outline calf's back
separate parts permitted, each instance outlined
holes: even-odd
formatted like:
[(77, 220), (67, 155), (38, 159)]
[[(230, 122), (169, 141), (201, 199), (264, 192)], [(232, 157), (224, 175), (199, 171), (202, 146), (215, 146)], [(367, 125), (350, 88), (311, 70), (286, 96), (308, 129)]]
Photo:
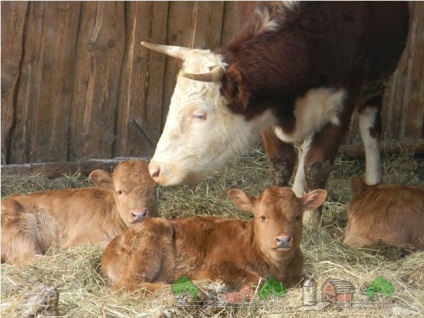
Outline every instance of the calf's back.
[(414, 245), (424, 249), (424, 188), (412, 186), (402, 186), (381, 184), (370, 186), (366, 185), (359, 177), (352, 178), (352, 188), (354, 196), (348, 207), (348, 223), (346, 229), (345, 243), (352, 246), (357, 247), (369, 246), (381, 240), (388, 244), (397, 246), (404, 245)]
[(112, 240), (104, 252), (102, 259), (102, 272), (114, 282), (114, 289), (136, 290), (142, 288), (153, 291), (163, 284), (168, 284), (185, 275), (194, 280), (204, 279), (221, 280), (233, 287), (242, 284), (257, 284), (261, 277), (272, 276), (291, 287), (300, 281), (303, 263), (303, 257), (299, 246), (302, 232), (302, 214), (305, 209), (321, 205), (327, 193), (323, 190), (316, 190), (298, 199), (289, 188), (272, 187), (259, 197), (254, 197), (240, 190), (231, 190), (230, 195), (234, 202), (243, 210), (253, 212), (254, 216), (253, 220), (239, 220), (214, 217), (203, 217), (169, 220), (152, 218), (134, 226)]
[[(108, 242), (117, 235), (123, 232), (131, 222), (135, 222), (147, 217), (157, 215), (155, 185), (148, 174), (146, 162), (131, 160), (118, 165), (113, 174), (100, 170), (93, 171), (90, 177), (97, 187), (78, 189), (54, 190), (24, 195), (15, 195), (8, 197), (2, 201), (2, 262), (18, 263), (30, 261), (36, 255), (42, 255), (54, 244), (63, 249), (84, 243)], [(147, 179), (131, 180), (144, 175)], [(132, 171), (135, 177), (128, 174)], [(126, 188), (131, 188), (130, 192)], [(143, 213), (143, 218), (139, 216)], [(119, 186), (119, 190), (115, 189)]]

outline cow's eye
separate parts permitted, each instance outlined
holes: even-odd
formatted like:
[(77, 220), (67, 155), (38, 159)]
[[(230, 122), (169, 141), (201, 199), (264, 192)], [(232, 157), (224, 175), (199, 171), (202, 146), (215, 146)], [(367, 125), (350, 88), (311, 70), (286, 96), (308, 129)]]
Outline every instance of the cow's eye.
[(266, 218), (263, 214), (261, 217), (262, 222), (263, 221), (267, 220), (266, 219)]
[(296, 221), (300, 221), (301, 219), (301, 215), (299, 215), (296, 217)]
[(192, 119), (196, 121), (202, 121), (206, 120), (206, 113), (204, 112), (194, 112), (192, 115)]
[(122, 195), (120, 194), (124, 193), (120, 190), (118, 190), (116, 191), (118, 195)]

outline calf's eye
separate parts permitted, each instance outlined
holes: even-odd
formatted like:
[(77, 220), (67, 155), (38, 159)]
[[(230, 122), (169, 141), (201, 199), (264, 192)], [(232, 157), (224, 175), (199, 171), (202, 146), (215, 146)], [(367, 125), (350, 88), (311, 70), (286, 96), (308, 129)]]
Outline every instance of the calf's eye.
[(121, 189), (120, 191), (119, 189), (117, 192), (118, 195), (121, 195), (122, 193)]
[(298, 215), (296, 218), (297, 221), (300, 221), (301, 219), (301, 215)]

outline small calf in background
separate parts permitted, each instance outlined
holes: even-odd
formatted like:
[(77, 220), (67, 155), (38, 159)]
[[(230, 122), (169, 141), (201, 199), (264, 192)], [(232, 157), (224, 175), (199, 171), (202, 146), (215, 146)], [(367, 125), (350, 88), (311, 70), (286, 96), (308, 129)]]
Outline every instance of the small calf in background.
[(102, 272), (113, 281), (115, 290), (123, 289), (129, 291), (143, 289), (152, 292), (174, 282), (184, 275), (193, 280), (209, 279), (222, 281), (231, 287), (239, 287), (244, 284), (257, 285), (261, 277), (272, 276), (289, 287), (300, 283), (303, 264), (303, 257), (300, 248), (302, 233), (302, 217), (305, 210), (315, 209), (322, 204), (326, 197), (326, 190), (313, 190), (299, 199), (289, 187), (271, 187), (257, 198), (241, 190), (230, 190), (229, 195), (235, 204), (243, 210), (253, 212), (254, 220), (243, 220), (214, 217), (199, 217), (168, 220), (160, 218), (153, 218), (132, 227), (111, 241), (102, 256)]
[(345, 238), (344, 243), (357, 248), (361, 247), (370, 246), (381, 240), (387, 244), (397, 246), (408, 245), (412, 245), (419, 248), (424, 248), (424, 188), (412, 186), (401, 186), (380, 184), (376, 185), (368, 186), (358, 177), (353, 177), (351, 181), (351, 185), (354, 196), (348, 207), (348, 222), (345, 233)]
[(76, 189), (54, 190), (22, 195), (13, 195), (6, 198), (2, 201), (1, 223), (2, 234), (1, 241), (1, 262), (22, 263), (30, 261), (35, 255), (42, 255), (54, 244), (63, 249), (89, 242), (93, 243), (108, 242), (121, 233), (130, 225), (152, 216), (157, 216), (156, 184), (151, 178), (148, 172), (147, 163), (140, 160), (130, 160), (117, 165), (113, 174), (99, 169), (90, 173), (89, 177), (96, 187)]

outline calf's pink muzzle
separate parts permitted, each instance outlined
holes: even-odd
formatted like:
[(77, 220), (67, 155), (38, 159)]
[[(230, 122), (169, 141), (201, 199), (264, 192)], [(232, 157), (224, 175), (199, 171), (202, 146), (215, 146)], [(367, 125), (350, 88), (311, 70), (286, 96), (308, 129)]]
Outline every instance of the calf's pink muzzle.
[(149, 217), (149, 211), (146, 209), (142, 209), (144, 210), (136, 210), (131, 212), (131, 216), (130, 221), (132, 223), (140, 222), (143, 221)]
[(293, 239), (291, 235), (280, 235), (275, 237), (276, 241), (277, 249), (290, 249), (293, 245)]

